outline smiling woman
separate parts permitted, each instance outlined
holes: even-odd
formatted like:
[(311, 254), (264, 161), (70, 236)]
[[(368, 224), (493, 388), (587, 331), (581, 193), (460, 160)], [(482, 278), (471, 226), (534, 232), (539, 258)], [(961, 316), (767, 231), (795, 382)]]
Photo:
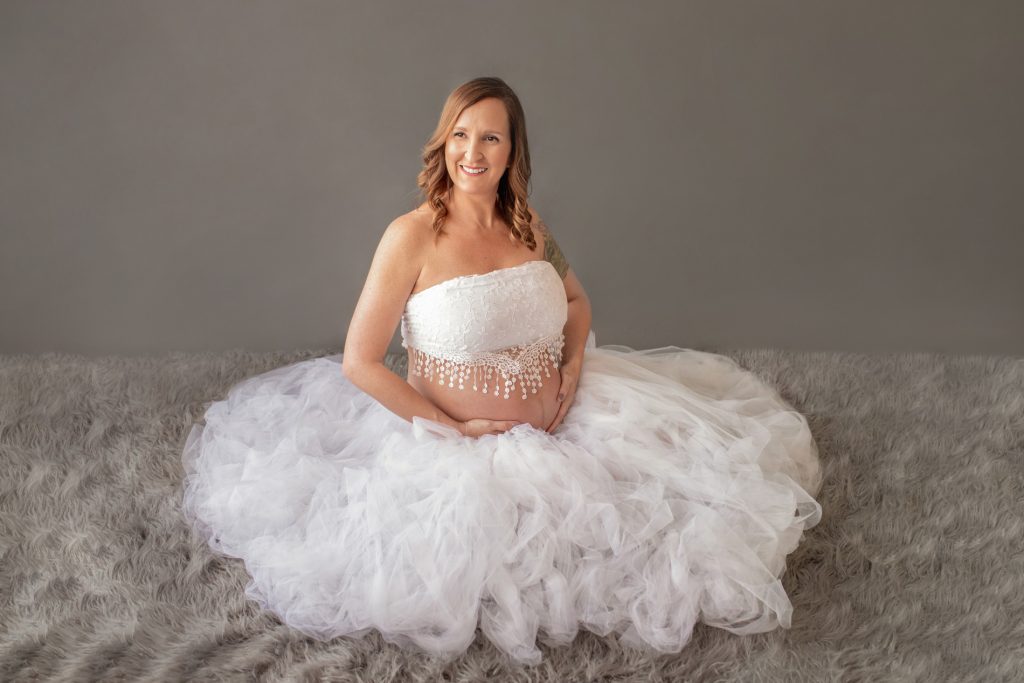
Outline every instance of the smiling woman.
[[(426, 200), (384, 229), (349, 326), (344, 353), (285, 366), (239, 383), (192, 429), (182, 455), (188, 475), (183, 506), (196, 529), (216, 550), (244, 559), (253, 576), (246, 593), (294, 628), (321, 640), (378, 630), (386, 640), (449, 658), (462, 654), (480, 631), (493, 645), (521, 663), (540, 662), (543, 648), (569, 644), (580, 628), (618, 636), (624, 645), (678, 653), (699, 621), (742, 635), (791, 626), (792, 607), (780, 579), (789, 553), (821, 518), (818, 452), (806, 420), (771, 387), (724, 356), (675, 347), (642, 350), (595, 344), (589, 299), (550, 231), (526, 199), (531, 171), (523, 110), (515, 93), (501, 79), (480, 77), (453, 90), (424, 152), (419, 184)], [(409, 376), (400, 378), (383, 363), (397, 325), (409, 355)]]
[[(432, 139), (426, 144), (420, 183), (429, 200), (402, 218), (408, 231), (433, 238), (405, 250), (418, 255), (419, 270), (402, 313), (403, 344), (410, 353), (409, 384), (440, 410), (439, 423), (449, 416), (464, 433), (498, 433), (523, 422), (540, 429), (556, 429), (565, 411), (559, 412), (563, 362), (581, 356), (590, 322), (589, 304), (577, 279), (572, 276), (553, 237), (524, 199), (530, 170), (525, 123), (519, 103), (498, 90), (460, 108), (447, 106)], [(527, 265), (546, 264), (547, 277)], [(578, 374), (576, 363), (570, 363), (571, 384)], [(441, 331), (438, 326), (451, 325), (458, 320), (455, 330)], [(473, 319), (481, 323), (472, 330), (465, 329)], [(432, 200), (441, 202), (436, 212), (430, 209)], [(467, 378), (472, 382), (472, 392), (464, 391)], [(569, 306), (578, 310), (570, 322)], [(460, 304), (461, 310), (442, 310)], [(446, 215), (439, 225), (439, 212)]]

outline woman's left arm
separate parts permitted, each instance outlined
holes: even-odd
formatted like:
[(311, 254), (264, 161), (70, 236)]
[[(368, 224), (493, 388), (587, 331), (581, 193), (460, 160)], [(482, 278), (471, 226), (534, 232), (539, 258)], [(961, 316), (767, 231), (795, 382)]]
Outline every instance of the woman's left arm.
[(592, 322), (591, 305), (588, 297), (573, 270), (569, 268), (563, 281), (566, 291), (568, 306), (567, 321), (564, 328), (565, 344), (563, 352), (563, 365), (569, 362), (582, 362), (583, 351)]
[(560, 425), (573, 400), (582, 368), (585, 347), (592, 321), (591, 305), (589, 299), (574, 272), (569, 268), (563, 281), (565, 287), (568, 305), (567, 321), (563, 330), (565, 339), (560, 371), (561, 381), (558, 397), (560, 403), (558, 411), (552, 423), (546, 429), (550, 434)]

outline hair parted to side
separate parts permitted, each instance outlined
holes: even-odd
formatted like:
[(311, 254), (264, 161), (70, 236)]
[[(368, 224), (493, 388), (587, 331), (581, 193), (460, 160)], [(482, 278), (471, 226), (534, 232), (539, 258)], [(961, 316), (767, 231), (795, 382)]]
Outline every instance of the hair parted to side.
[(532, 250), (536, 248), (536, 240), (531, 227), (528, 200), (531, 167), (524, 112), (516, 94), (502, 79), (495, 77), (479, 77), (462, 84), (450, 93), (444, 105), (437, 126), (422, 151), (423, 168), (418, 175), (417, 183), (433, 213), (432, 226), (436, 235), (441, 233), (448, 213), (447, 201), (454, 186), (448, 174), (445, 159), (445, 145), (456, 121), (464, 109), (486, 98), (493, 97), (503, 101), (508, 117), (511, 140), (510, 165), (500, 180), (497, 192), (496, 208), (503, 220), (508, 224), (513, 235)]

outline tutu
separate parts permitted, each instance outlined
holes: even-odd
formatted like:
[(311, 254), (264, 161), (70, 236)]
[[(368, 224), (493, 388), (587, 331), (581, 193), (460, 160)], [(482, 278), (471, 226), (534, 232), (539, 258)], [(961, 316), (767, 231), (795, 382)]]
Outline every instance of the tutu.
[(195, 530), (216, 552), (242, 559), (251, 577), (245, 593), (290, 626), (319, 640), (378, 631), (387, 641), (450, 658), (465, 651), (479, 628), (487, 639), (518, 662), (535, 663), (542, 659), (538, 644), (559, 645), (571, 642), (581, 627), (603, 636), (614, 632), (625, 645), (677, 653), (689, 640), (697, 621), (741, 635), (791, 627), (792, 607), (780, 580), (787, 556), (821, 518), (819, 457), (806, 420), (769, 386), (725, 356), (675, 347), (641, 350), (616, 345), (598, 346), (590, 333), (574, 402), (553, 434), (524, 423), (502, 434), (469, 438), (444, 425), (417, 417), (408, 423), (345, 379), (340, 354), (302, 361), (244, 380), (206, 410), (205, 423), (193, 426), (181, 455), (185, 469), (183, 511)]

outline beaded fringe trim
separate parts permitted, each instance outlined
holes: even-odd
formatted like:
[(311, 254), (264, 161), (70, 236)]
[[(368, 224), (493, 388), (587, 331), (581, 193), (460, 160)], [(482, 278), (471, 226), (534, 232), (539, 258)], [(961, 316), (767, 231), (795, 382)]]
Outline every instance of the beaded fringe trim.
[(541, 373), (550, 378), (549, 364), (559, 367), (565, 336), (560, 333), (523, 346), (513, 346), (499, 352), (471, 353), (449, 353), (441, 358), (408, 346), (411, 372), (432, 382), (454, 388), (464, 389), (466, 384), (472, 380), (472, 389), (488, 393), (492, 389), (495, 396), (499, 396), (499, 382), (503, 382), (505, 400), (518, 385), (522, 392), (522, 399), (528, 398), (527, 388), (535, 394), (538, 388), (543, 386)]

